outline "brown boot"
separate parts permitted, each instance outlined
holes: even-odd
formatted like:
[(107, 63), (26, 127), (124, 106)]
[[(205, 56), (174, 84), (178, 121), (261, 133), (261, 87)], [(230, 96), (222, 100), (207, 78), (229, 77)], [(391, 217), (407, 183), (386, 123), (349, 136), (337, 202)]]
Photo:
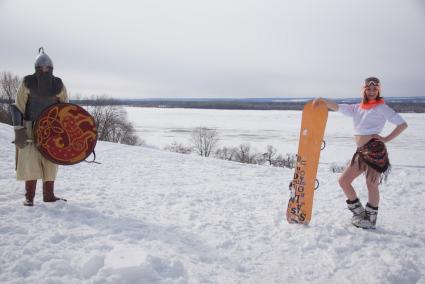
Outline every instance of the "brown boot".
[(23, 204), (25, 206), (33, 206), (34, 204), (34, 199), (35, 195), (36, 187), (37, 180), (27, 180), (29, 181), (25, 181), (25, 189), (26, 191), (25, 196), (25, 200)]
[(54, 195), (54, 181), (47, 181), (43, 183), (43, 201), (46, 202), (55, 202), (59, 200), (67, 201), (66, 200), (66, 199), (59, 198)]

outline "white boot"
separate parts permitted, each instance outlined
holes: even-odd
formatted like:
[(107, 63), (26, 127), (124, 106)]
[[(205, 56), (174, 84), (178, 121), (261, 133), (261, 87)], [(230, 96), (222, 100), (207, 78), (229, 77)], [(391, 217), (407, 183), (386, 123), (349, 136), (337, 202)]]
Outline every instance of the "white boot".
[(375, 229), (376, 221), (377, 221), (378, 207), (372, 207), (369, 203), (366, 205), (365, 212), (365, 220), (366, 220), (370, 222), (370, 227), (367, 229)]
[(365, 219), (366, 213), (365, 209), (361, 203), (357, 198), (356, 200), (352, 201), (346, 200), (348, 208), (353, 214), (351, 222), (354, 226), (362, 228), (369, 227), (371, 226), (370, 222)]

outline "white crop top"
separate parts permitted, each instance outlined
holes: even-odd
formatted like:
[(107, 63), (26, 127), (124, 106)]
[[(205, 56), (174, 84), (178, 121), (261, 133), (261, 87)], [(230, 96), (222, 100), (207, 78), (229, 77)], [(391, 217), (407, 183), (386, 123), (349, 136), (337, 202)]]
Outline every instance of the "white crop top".
[(406, 122), (402, 117), (386, 104), (381, 104), (371, 109), (364, 109), (360, 108), (360, 104), (338, 104), (338, 111), (345, 115), (349, 116), (353, 118), (354, 128), (355, 135), (365, 135), (380, 134), (384, 127), (387, 120), (395, 125), (399, 125)]

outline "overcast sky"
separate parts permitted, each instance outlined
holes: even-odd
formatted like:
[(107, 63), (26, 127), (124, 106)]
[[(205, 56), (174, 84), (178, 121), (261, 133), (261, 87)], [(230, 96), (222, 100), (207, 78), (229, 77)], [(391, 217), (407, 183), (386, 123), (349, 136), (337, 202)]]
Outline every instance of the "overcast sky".
[(8, 71), (21, 77), (34, 71), (33, 66), (39, 47), (43, 46), (55, 65), (54, 74), (62, 78), (72, 96), (108, 95), (117, 98), (161, 98), (190, 97), (207, 98), (316, 97), (356, 97), (360, 95), (360, 85), (365, 77), (373, 75), (382, 79), (384, 96), (408, 96), (425, 95), (425, 0), (195, 0), (141, 0), (137, 1), (79, 0), (66, 1), (50, 0), (0, 0), (0, 71)]

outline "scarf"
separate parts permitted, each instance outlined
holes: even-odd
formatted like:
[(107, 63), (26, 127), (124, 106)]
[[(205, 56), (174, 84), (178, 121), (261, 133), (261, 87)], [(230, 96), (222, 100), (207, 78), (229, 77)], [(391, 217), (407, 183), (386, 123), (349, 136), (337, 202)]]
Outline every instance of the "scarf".
[(376, 101), (378, 100), (371, 100), (365, 103), (360, 103), (360, 108), (366, 110), (372, 109), (373, 108), (381, 104), (383, 104), (385, 103), (383, 99), (379, 99), (381, 100)]

